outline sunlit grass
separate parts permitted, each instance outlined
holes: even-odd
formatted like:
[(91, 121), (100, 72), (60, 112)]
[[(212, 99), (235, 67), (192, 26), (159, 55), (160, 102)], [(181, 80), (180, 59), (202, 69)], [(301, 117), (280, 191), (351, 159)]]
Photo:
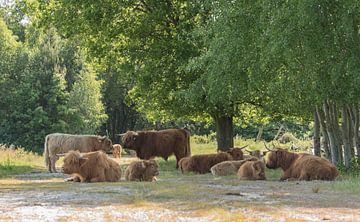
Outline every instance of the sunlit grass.
[(42, 163), (44, 162), (42, 157), (34, 153), (26, 151), (22, 148), (12, 149), (10, 149), (4, 145), (0, 145), (0, 177), (4, 177), (15, 174), (24, 173), (34, 170), (38, 170), (42, 168), (44, 164)]

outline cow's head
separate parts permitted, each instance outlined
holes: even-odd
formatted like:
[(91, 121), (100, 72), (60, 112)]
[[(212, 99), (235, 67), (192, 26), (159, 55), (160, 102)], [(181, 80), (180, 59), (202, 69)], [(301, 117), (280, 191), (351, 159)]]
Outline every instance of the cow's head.
[(280, 167), (282, 168), (286, 168), (291, 165), (292, 160), (293, 162), (294, 155), (295, 154), (291, 153), (284, 149), (278, 148), (272, 150), (267, 154), (266, 163), (266, 167), (270, 169), (276, 169)]
[(253, 173), (254, 179), (259, 180), (266, 180), (265, 171), (265, 164), (261, 161), (253, 161), (252, 163)]
[(154, 177), (159, 175), (158, 166), (158, 165), (155, 160), (146, 160), (142, 162), (142, 167), (144, 170), (144, 178), (153, 179)]
[(112, 147), (112, 141), (106, 136), (100, 136), (98, 137), (98, 141), (101, 145), (102, 143), (100, 150), (103, 150), (107, 152), (111, 151)]
[(133, 149), (137, 150), (135, 149), (138, 147), (139, 141), (139, 134), (137, 132), (133, 131), (128, 131), (127, 134), (126, 132), (122, 138), (123, 146), (124, 148)]
[(63, 162), (63, 164), (61, 168), (61, 172), (67, 174), (71, 174), (80, 172), (80, 168), (82, 164), (84, 164), (87, 159), (82, 157), (79, 151), (71, 151), (66, 154), (65, 155)]
[(243, 154), (242, 149), (244, 148), (233, 148), (227, 151), (227, 153), (228, 153), (232, 156), (233, 160), (242, 160), (243, 158)]

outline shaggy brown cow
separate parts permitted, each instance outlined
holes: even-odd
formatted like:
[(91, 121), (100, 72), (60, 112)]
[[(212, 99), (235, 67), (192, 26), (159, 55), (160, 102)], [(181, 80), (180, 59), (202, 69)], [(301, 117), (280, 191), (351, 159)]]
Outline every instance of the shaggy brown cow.
[(247, 161), (243, 164), (240, 167), (237, 173), (238, 178), (241, 180), (266, 180), (265, 171), (265, 165), (263, 161), (259, 160), (254, 160), (256, 161)]
[(155, 160), (144, 160), (140, 161), (135, 161), (131, 163), (130, 164), (126, 169), (125, 172), (125, 179), (128, 181), (156, 181), (156, 176), (159, 175), (158, 166), (158, 165)]
[(78, 182), (102, 182), (106, 181), (109, 182), (113, 182), (118, 181), (121, 177), (121, 170), (119, 164), (113, 160), (107, 157), (105, 153), (101, 151), (91, 152), (82, 154), (78, 151), (71, 151), (64, 155), (64, 163), (61, 169), (62, 172), (66, 174), (71, 174), (75, 176), (71, 180)]
[(256, 161), (259, 159), (255, 157), (251, 157), (243, 160), (233, 161), (224, 161), (214, 165), (215, 166), (212, 166), (210, 170), (213, 175), (216, 176), (223, 176), (235, 174), (244, 163), (248, 161)]
[(339, 174), (339, 173), (335, 166), (325, 159), (312, 155), (303, 153), (301, 154), (292, 153), (280, 148), (277, 148), (269, 153), (266, 163), (266, 167), (271, 169), (282, 168), (284, 173), (280, 180), (288, 180), (286, 179), (294, 180), (334, 180)]
[(122, 148), (120, 144), (113, 144), (112, 149), (113, 156), (116, 158), (121, 158), (121, 156)]
[(224, 161), (231, 160), (242, 160), (243, 158), (243, 153), (241, 149), (244, 149), (242, 148), (233, 148), (226, 152), (221, 152), (214, 154), (195, 155), (190, 157), (186, 158), (180, 162), (180, 168), (182, 172), (182, 173), (193, 172), (197, 172), (202, 174), (210, 172), (210, 168), (216, 164)]
[(178, 162), (181, 158), (186, 157), (191, 155), (190, 146), (190, 134), (187, 130), (183, 129), (166, 129), (168, 130), (152, 131), (129, 131), (123, 135), (123, 147), (129, 149), (135, 150), (137, 155), (141, 159), (149, 160), (154, 157), (161, 157), (167, 160), (170, 155), (174, 154), (176, 158), (176, 166), (178, 169)]
[(71, 150), (77, 150), (83, 153), (88, 152), (100, 150), (106, 151), (110, 151), (112, 147), (112, 143), (111, 140), (104, 136), (105, 137), (90, 135), (74, 135), (58, 133), (48, 134), (45, 138), (44, 150), (44, 154), (46, 166), (50, 172), (56, 172), (55, 163), (58, 159), (57, 154), (67, 153)]

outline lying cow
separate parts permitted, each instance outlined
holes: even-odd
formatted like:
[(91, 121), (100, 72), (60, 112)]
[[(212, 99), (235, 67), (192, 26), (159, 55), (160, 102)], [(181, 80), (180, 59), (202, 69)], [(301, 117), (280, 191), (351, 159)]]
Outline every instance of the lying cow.
[(159, 176), (158, 165), (155, 160), (143, 160), (141, 161), (135, 161), (131, 163), (130, 164), (126, 169), (125, 172), (125, 179), (128, 181), (156, 181), (156, 176)]
[(236, 174), (236, 173), (243, 164), (248, 161), (256, 161), (259, 159), (255, 157), (250, 157), (248, 158), (243, 160), (233, 161), (225, 161), (218, 163), (211, 167), (210, 172), (215, 176), (223, 176)]
[(267, 151), (260, 152), (262, 151), (258, 150), (247, 150), (246, 148), (246, 150), (249, 154), (250, 156), (248, 157), (255, 157), (259, 159), (260, 159), (264, 156), (266, 155)]
[(77, 150), (83, 153), (88, 152), (101, 150), (108, 151), (112, 148), (112, 144), (111, 140), (104, 136), (104, 137), (92, 135), (74, 135), (58, 133), (53, 134), (49, 134), (45, 137), (44, 150), (44, 154), (46, 166), (50, 172), (57, 172), (55, 167), (55, 163), (58, 159), (57, 153), (58, 154), (66, 153), (72, 150)]
[(122, 148), (120, 144), (113, 144), (112, 149), (112, 151), (114, 158), (121, 158), (121, 156)]
[(243, 164), (240, 167), (237, 173), (238, 178), (241, 180), (266, 180), (265, 171), (265, 165), (263, 161), (259, 160), (254, 160), (256, 161), (247, 161)]
[(78, 182), (102, 182), (106, 181), (109, 182), (113, 182), (118, 181), (121, 177), (121, 170), (119, 164), (115, 161), (109, 158), (104, 152), (100, 151), (85, 153), (82, 154), (78, 151), (71, 151), (65, 154), (64, 161), (61, 171), (66, 174), (70, 174), (74, 176), (71, 180)]
[(327, 160), (320, 157), (304, 153), (300, 154), (292, 153), (280, 148), (277, 148), (269, 153), (267, 158), (266, 167), (271, 169), (282, 168), (284, 173), (280, 180), (288, 180), (286, 179), (294, 180), (334, 180), (339, 174), (339, 173), (335, 166)]
[(154, 157), (161, 157), (166, 160), (167, 160), (170, 155), (174, 154), (176, 158), (176, 168), (178, 168), (178, 162), (181, 158), (186, 157), (191, 155), (190, 146), (190, 134), (187, 130), (183, 129), (166, 129), (168, 130), (152, 131), (129, 131), (123, 135), (123, 147), (128, 149), (135, 150), (137, 155), (141, 159), (149, 160)]
[(242, 160), (243, 158), (243, 154), (242, 149), (244, 148), (233, 148), (226, 152), (221, 152), (214, 154), (195, 155), (190, 157), (182, 158), (185, 159), (180, 161), (180, 168), (182, 172), (182, 173), (193, 172), (201, 173), (202, 174), (210, 172), (211, 167), (218, 163), (225, 161), (232, 160)]

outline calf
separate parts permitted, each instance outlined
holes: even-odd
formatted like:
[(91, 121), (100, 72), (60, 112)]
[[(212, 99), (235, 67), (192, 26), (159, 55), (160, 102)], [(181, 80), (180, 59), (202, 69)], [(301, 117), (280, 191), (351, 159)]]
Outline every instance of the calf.
[(71, 151), (65, 154), (64, 161), (61, 171), (66, 174), (71, 174), (75, 176), (71, 180), (78, 182), (102, 182), (106, 181), (109, 182), (113, 182), (118, 181), (121, 177), (121, 170), (119, 164), (113, 160), (107, 157), (105, 153), (101, 151), (91, 152), (82, 154), (78, 151)]
[(211, 167), (211, 173), (215, 176), (223, 176), (235, 174), (244, 163), (248, 161), (255, 161), (259, 160), (255, 157), (250, 157), (248, 158), (243, 160), (233, 161), (224, 161), (217, 164)]
[(125, 179), (128, 181), (156, 181), (156, 176), (159, 176), (158, 165), (155, 160), (143, 160), (141, 161), (135, 161), (131, 163), (130, 164), (126, 169), (125, 172)]
[(180, 168), (182, 172), (182, 173), (191, 172), (195, 172), (203, 174), (206, 173), (210, 172), (210, 168), (216, 164), (224, 161), (233, 160), (241, 160), (243, 159), (243, 155), (242, 148), (233, 148), (226, 152), (221, 152), (214, 154), (195, 155), (190, 157), (188, 157), (180, 162)]
[(121, 156), (122, 148), (120, 144), (113, 144), (112, 148), (113, 147), (112, 151), (114, 158), (121, 158)]
[(288, 180), (286, 179), (295, 180), (334, 180), (339, 174), (339, 173), (335, 166), (327, 160), (323, 158), (316, 156), (304, 153), (300, 154), (292, 153), (280, 148), (277, 148), (269, 153), (266, 163), (266, 167), (271, 169), (282, 168), (284, 173), (280, 180)]
[(254, 160), (256, 161), (247, 161), (243, 164), (240, 167), (237, 173), (238, 178), (241, 180), (266, 180), (265, 171), (265, 166), (264, 162), (259, 160)]

